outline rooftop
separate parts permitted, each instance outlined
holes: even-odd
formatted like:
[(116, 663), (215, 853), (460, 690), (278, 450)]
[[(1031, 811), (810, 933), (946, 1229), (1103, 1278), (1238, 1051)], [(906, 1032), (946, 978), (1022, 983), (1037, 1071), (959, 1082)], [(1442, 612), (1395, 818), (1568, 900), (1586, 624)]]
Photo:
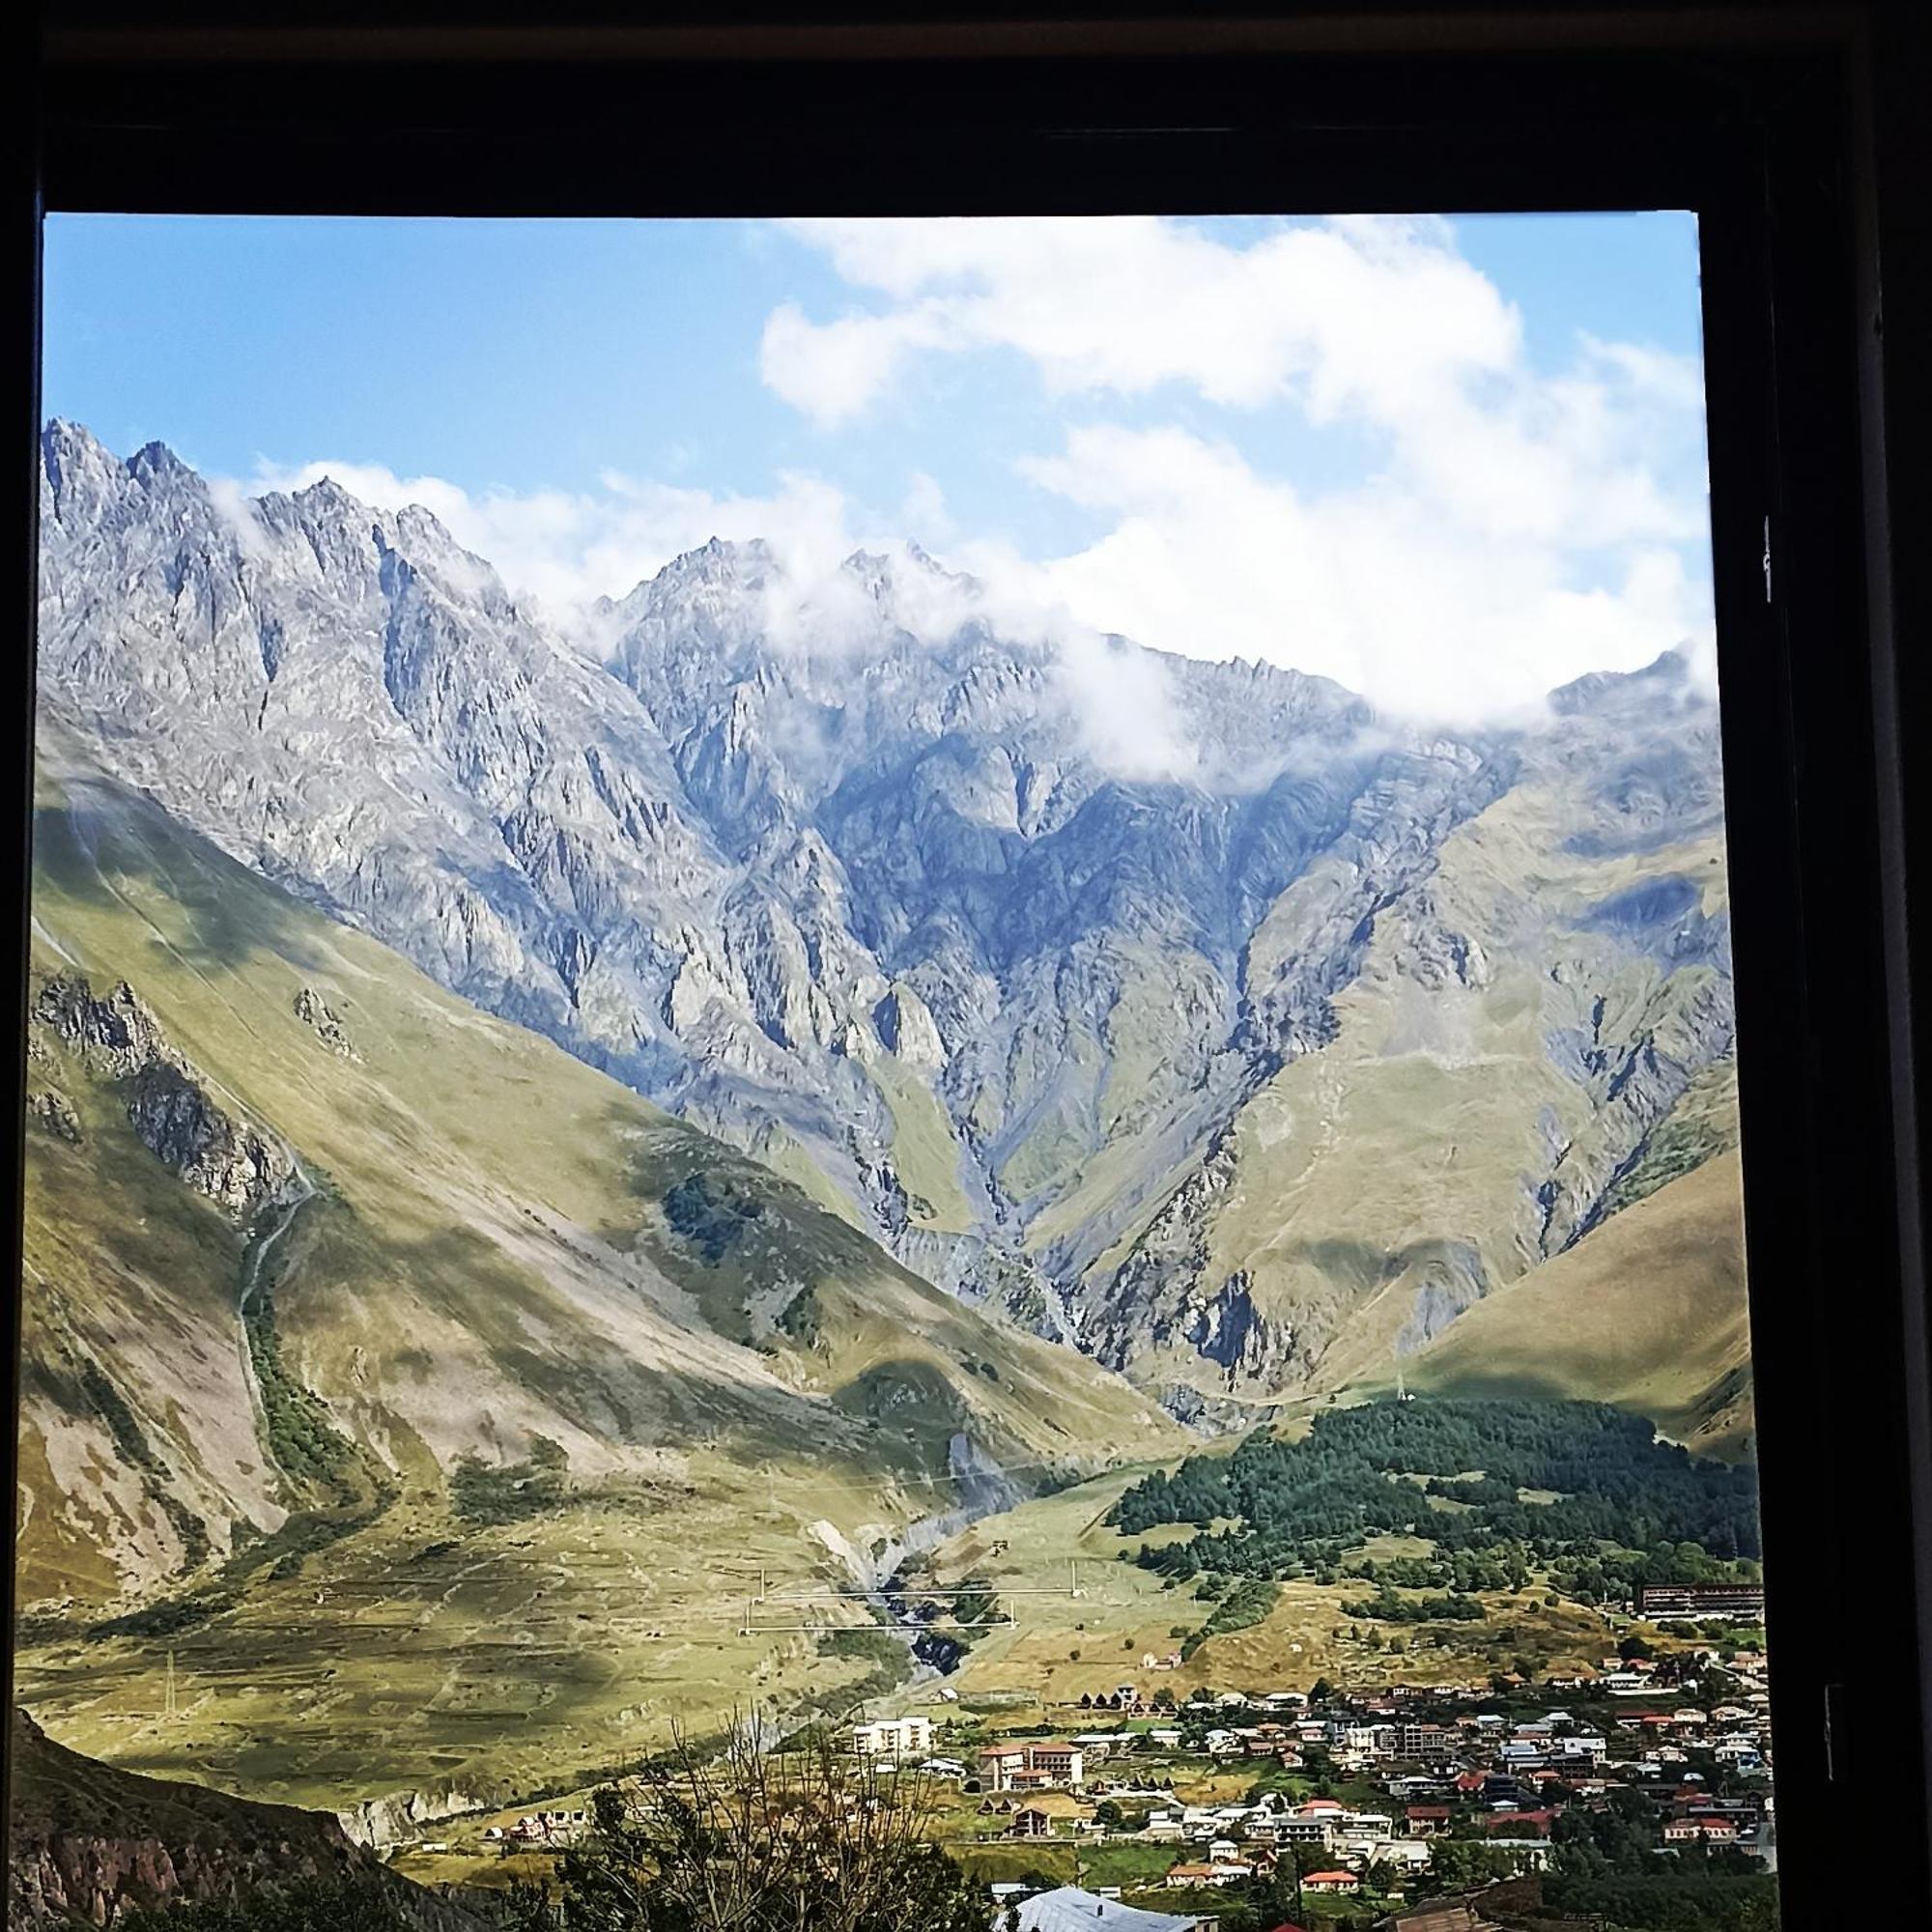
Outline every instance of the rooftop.
[(1189, 1932), (1201, 1923), (1199, 1916), (1178, 1916), (1129, 1907), (1075, 1887), (1067, 1886), (1028, 1898), (1017, 1907), (1020, 1932), (1094, 1932), (1094, 1928), (1104, 1928), (1104, 1932)]

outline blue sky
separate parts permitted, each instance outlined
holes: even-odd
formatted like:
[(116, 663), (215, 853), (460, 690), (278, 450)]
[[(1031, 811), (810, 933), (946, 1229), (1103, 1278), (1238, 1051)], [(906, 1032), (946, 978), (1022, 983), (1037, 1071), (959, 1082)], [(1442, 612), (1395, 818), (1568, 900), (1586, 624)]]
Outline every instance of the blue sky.
[[(1486, 708), (1708, 631), (1695, 223), (1667, 213), (1324, 224), (1254, 221), (1030, 223), (561, 222), (56, 216), (46, 226), (44, 404), (124, 452), (159, 438), (201, 470), (255, 488), (332, 470), (371, 498), (420, 497), (514, 581), (559, 613), (710, 533), (750, 534), (762, 519), (808, 575), (828, 546), (906, 536), (973, 568), (1040, 620), (1111, 627), (1190, 654), (1267, 656), (1339, 675), (1383, 700), (1422, 683), (1448, 709), (1475, 684)], [(1388, 594), (1390, 570), (1418, 579), (1410, 601)]]

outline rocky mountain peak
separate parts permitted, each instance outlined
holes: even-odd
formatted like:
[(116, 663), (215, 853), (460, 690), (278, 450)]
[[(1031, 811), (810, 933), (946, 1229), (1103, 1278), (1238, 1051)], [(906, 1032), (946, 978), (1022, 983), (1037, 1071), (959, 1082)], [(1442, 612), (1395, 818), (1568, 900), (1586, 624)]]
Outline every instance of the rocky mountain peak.
[(770, 577), (782, 573), (775, 554), (764, 539), (733, 540), (713, 536), (704, 544), (675, 556), (653, 577), (638, 584), (621, 603), (640, 613), (683, 595), (694, 595), (705, 590), (729, 592), (759, 589)]
[(82, 426), (60, 418), (47, 423), (42, 437), (43, 469), (45, 497), (55, 521), (88, 522), (99, 516), (106, 504), (126, 486), (128, 469)]
[(1688, 647), (1681, 643), (1663, 651), (1648, 665), (1628, 672), (1591, 672), (1548, 693), (1548, 702), (1551, 711), (1560, 716), (1575, 716), (1611, 705), (1628, 706), (1634, 702), (1654, 701), (1665, 694), (1673, 694), (1696, 703), (1696, 695), (1691, 690), (1691, 668)]
[(128, 473), (136, 481), (147, 487), (166, 487), (199, 480), (163, 441), (156, 440), (145, 444), (127, 463)]

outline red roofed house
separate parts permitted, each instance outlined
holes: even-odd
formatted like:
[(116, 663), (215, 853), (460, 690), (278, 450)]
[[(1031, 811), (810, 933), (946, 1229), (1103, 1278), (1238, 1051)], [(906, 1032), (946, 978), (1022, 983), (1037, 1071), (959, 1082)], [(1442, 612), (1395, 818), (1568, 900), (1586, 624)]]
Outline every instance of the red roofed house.
[(1304, 1876), (1301, 1883), (1303, 1891), (1350, 1895), (1359, 1892), (1361, 1881), (1357, 1874), (1344, 1869), (1312, 1873)]
[(1250, 1875), (1246, 1865), (1227, 1863), (1179, 1863), (1170, 1868), (1164, 1882), (1167, 1887), (1175, 1889), (1193, 1889), (1226, 1886)]
[(1548, 1837), (1550, 1825), (1557, 1813), (1548, 1809), (1493, 1812), (1484, 1815), (1477, 1821), (1486, 1833), (1501, 1833), (1507, 1835)]

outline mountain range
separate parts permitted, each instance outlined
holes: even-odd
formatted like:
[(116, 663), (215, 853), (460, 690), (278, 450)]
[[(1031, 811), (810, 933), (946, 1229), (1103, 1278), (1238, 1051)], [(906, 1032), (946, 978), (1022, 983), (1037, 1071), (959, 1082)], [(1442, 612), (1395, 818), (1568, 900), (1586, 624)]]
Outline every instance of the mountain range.
[[(1055, 642), (1002, 635), (994, 600), (917, 549), (853, 555), (828, 583), (800, 584), (766, 545), (708, 543), (563, 634), (420, 509), (372, 510), (330, 482), (241, 501), (154, 444), (123, 463), (77, 426), (52, 423), (43, 441), (41, 698), (113, 772), (267, 879), (384, 941), (465, 1000), (532, 1030), (802, 1185), (921, 1275), (1120, 1370), (1190, 1420), (1237, 1419), (1286, 1393), (1330, 1387), (1413, 1355), (1475, 1302), (1564, 1253), (1623, 1206), (1734, 1141), (1732, 1026), (1716, 707), (1676, 653), (1633, 675), (1586, 677), (1513, 725), (1458, 733), (1391, 722), (1333, 683), (1268, 666), (1177, 659), (1107, 638), (1077, 677)], [(1122, 749), (1104, 713), (1113, 685), (1152, 716), (1158, 746)]]
[(424, 511), (372, 509), (330, 483), (244, 501), (153, 444), (124, 462), (72, 424), (44, 437), (18, 1540), (21, 1695), (62, 1742), (120, 1765), (338, 1809), (368, 1838), (606, 1767), (745, 1696), (788, 1713), (836, 1712), (902, 1679), (852, 1598), (984, 1516), (1066, 1488), (1051, 1519), (1087, 1524), (1135, 1466), (1212, 1435), (1386, 1390), (1581, 1395), (1634, 1409), (1699, 1449), (1745, 1453), (1753, 1428), (1740, 1235), (1734, 1052), (1716, 705), (1682, 656), (1566, 687), (1533, 716), (1470, 732), (1417, 727), (1319, 678), (1041, 631), (912, 546), (802, 582), (766, 545), (709, 543), (565, 628), (520, 599)]

